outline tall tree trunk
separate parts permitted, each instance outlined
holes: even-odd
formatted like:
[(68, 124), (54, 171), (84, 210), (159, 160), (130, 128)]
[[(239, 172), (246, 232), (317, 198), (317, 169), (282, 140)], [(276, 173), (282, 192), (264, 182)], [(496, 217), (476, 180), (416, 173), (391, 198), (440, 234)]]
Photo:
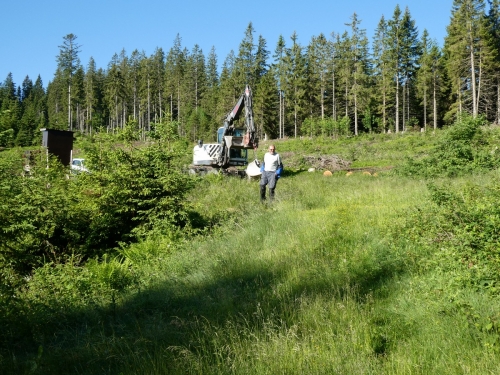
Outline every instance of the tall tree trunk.
[(474, 51), (474, 43), (472, 39), (472, 30), (469, 29), (469, 38), (470, 36), (469, 43), (470, 54), (471, 74), (472, 98), (473, 102), (473, 118), (477, 117), (478, 113), (478, 108), (476, 94), (477, 93), (476, 88), (476, 74), (475, 70)]
[(282, 94), (280, 89), (279, 94), (279, 137), (281, 140), (282, 136)]
[(148, 76), (147, 86), (147, 90), (148, 92), (147, 97), (148, 109), (147, 113), (148, 117), (147, 116), (148, 131), (152, 130), (151, 129), (150, 125), (151, 113), (151, 109), (150, 90), (150, 80)]
[(436, 78), (434, 75), (433, 84), (433, 119), (434, 131), (437, 130), (437, 89)]
[(396, 95), (395, 100), (396, 98), (395, 115), (395, 132), (398, 133), (399, 131), (399, 80), (397, 76), (396, 78)]
[(497, 76), (497, 102), (496, 115), (495, 124), (500, 124), (500, 80)]
[(68, 87), (68, 128), (69, 130), (73, 130), (72, 127), (71, 108), (71, 84), (69, 84)]
[(335, 73), (333, 73), (332, 76), (332, 117), (335, 122), (337, 119), (336, 110), (336, 106), (335, 87)]
[(426, 87), (424, 87), (423, 101), (424, 109), (424, 130), (427, 130), (427, 104)]
[(354, 94), (354, 126), (355, 134), (357, 137), (358, 133), (358, 109), (357, 86), (356, 88), (357, 82), (355, 77), (354, 82), (354, 89), (355, 87)]

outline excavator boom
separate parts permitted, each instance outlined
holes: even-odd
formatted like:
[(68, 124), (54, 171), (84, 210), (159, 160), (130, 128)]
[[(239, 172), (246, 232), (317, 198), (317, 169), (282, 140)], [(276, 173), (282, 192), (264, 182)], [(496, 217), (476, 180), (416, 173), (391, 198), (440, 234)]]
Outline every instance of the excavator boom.
[[(230, 153), (230, 149), (256, 149), (258, 146), (258, 140), (255, 135), (255, 126), (253, 116), (253, 109), (251, 88), (247, 85), (244, 92), (240, 97), (233, 109), (226, 117), (222, 131), (221, 148), (217, 163), (221, 167), (226, 167), (229, 165)], [(236, 136), (234, 133), (234, 122), (240, 118), (244, 108), (245, 112), (245, 117), (246, 133), (242, 136)]]

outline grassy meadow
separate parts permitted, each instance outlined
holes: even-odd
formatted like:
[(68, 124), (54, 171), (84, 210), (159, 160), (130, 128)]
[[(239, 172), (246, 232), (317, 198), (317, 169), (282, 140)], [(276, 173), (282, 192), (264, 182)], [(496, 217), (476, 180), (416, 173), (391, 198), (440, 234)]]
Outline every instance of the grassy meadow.
[[(210, 175), (198, 180), (187, 198), (211, 226), (189, 238), (154, 234), (134, 244), (123, 246), (113, 255), (84, 263), (49, 264), (34, 271), (4, 307), (3, 331), (0, 349), (1, 374), (492, 374), (498, 373), (500, 340), (500, 302), (495, 282), (489, 282), (487, 288), (475, 279), (482, 263), (459, 254), (460, 246), (446, 237), (463, 238), (446, 227), (446, 213), (436, 208), (435, 192), (456, 191), (458, 196), (473, 185), (476, 198), (485, 186), (494, 191), (500, 177), (499, 168), (450, 178), (440, 173), (431, 178), (395, 173), (408, 156), (417, 159), (431, 151), (442, 134), (377, 135), (333, 141), (329, 139), (276, 141), (277, 150), (284, 155), (285, 175), (278, 182), (275, 203), (259, 203), (258, 181)], [(337, 154), (352, 162), (353, 174), (337, 171), (326, 177), (321, 170), (308, 172), (302, 156)], [(497, 259), (498, 243), (494, 237), (487, 260)], [(481, 200), (482, 207), (493, 207), (495, 202), (487, 193)], [(497, 211), (487, 211), (490, 223), (498, 219)], [(498, 140), (499, 129), (487, 134)], [(373, 168), (368, 174), (362, 168)]]

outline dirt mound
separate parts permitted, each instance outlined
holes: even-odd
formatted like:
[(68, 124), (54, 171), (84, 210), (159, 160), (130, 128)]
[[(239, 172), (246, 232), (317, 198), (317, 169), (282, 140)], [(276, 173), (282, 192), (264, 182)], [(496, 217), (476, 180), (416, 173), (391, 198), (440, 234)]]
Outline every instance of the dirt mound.
[(343, 159), (337, 155), (304, 155), (300, 153), (288, 151), (290, 152), (286, 152), (280, 153), (286, 168), (299, 169), (305, 170), (312, 168), (316, 170), (328, 170), (332, 172), (342, 170), (349, 169), (351, 162)]
[(324, 170), (335, 171), (344, 170), (350, 168), (351, 162), (343, 159), (336, 155), (319, 155), (317, 156), (303, 156), (305, 163), (318, 170)]

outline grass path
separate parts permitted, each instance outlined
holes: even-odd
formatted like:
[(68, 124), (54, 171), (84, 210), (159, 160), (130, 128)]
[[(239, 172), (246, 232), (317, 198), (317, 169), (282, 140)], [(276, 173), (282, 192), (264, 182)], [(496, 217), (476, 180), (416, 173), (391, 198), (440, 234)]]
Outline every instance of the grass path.
[[(31, 373), (78, 374), (493, 374), (497, 364), (495, 350), (486, 350), (451, 303), (437, 291), (446, 280), (436, 274), (419, 272), (415, 265), (424, 255), (416, 245), (397, 235), (406, 210), (425, 202), (427, 191), (424, 182), (385, 175), (374, 177), (361, 174), (325, 176), (308, 172), (288, 175), (279, 181), (276, 202), (271, 205), (259, 203), (257, 182), (223, 179), (200, 187), (196, 198), (201, 212), (222, 215), (229, 213), (234, 219), (231, 225), (223, 227), (212, 236), (196, 239), (173, 251), (165, 238), (134, 245), (126, 251), (141, 281), (141, 288), (98, 311), (93, 307), (77, 312), (54, 332), (54, 337), (45, 339), (44, 355), (32, 361), (38, 366)], [(485, 306), (488, 301), (471, 294), (475, 306)]]

